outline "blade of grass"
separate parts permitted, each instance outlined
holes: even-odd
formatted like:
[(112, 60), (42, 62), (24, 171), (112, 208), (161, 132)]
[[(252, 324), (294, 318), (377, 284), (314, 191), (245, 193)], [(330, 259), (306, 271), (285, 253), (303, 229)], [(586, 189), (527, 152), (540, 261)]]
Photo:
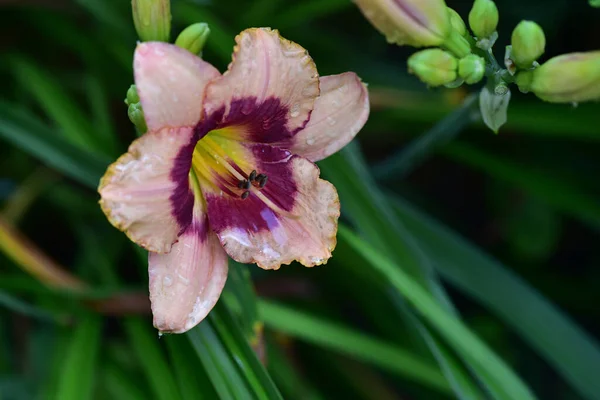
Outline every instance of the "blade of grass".
[(445, 148), (442, 152), (454, 160), (480, 170), (495, 178), (509, 182), (563, 212), (597, 229), (600, 229), (600, 202), (587, 194), (571, 183), (557, 179), (542, 172), (537, 171), (531, 166), (520, 165), (479, 149), (471, 145), (460, 143), (454, 143)]
[(196, 357), (191, 357), (188, 355), (193, 354), (193, 349), (188, 341), (184, 336), (178, 335), (174, 335), (165, 339), (168, 350), (180, 391), (184, 400), (191, 400), (214, 399), (218, 397), (206, 373)]
[(500, 395), (510, 399), (530, 400), (536, 398), (529, 389), (509, 367), (474, 334), (455, 317), (442, 308), (423, 287), (396, 265), (368, 244), (360, 239), (346, 227), (340, 225), (339, 236), (359, 254), (375, 269), (388, 278), (390, 282), (402, 295), (437, 331), (444, 338), (467, 360), (476, 365), (487, 373), (486, 377), (494, 379), (496, 384), (490, 389), (502, 391), (494, 394), (497, 398)]
[(241, 400), (248, 399), (254, 399), (245, 381), (239, 374), (235, 367), (234, 362), (230, 357), (209, 321), (205, 320), (186, 334), (220, 398), (224, 400), (229, 399)]
[(281, 388), (284, 395), (288, 398), (297, 398), (307, 400), (325, 400), (325, 398), (307, 381), (301, 376), (301, 372), (295, 369), (290, 361), (285, 356), (282, 350), (271, 340), (267, 340), (267, 353), (269, 373)]
[(47, 311), (31, 305), (13, 296), (12, 296), (5, 292), (0, 290), (0, 306), (6, 307), (14, 312), (34, 318), (41, 321), (47, 322), (54, 323), (58, 322), (58, 317)]
[(91, 111), (93, 124), (99, 142), (105, 150), (106, 154), (117, 156), (119, 149), (116, 130), (112, 120), (109, 108), (109, 99), (105, 88), (100, 81), (97, 76), (90, 74), (85, 81), (86, 91)]
[(595, 399), (600, 391), (600, 382), (597, 378), (596, 371), (600, 370), (600, 346), (573, 321), (559, 310), (536, 290), (495, 259), (484, 253), (475, 246), (403, 200), (394, 197), (392, 202), (396, 211), (433, 260), (433, 265), (445, 279), (462, 291), (494, 312), (515, 331), (550, 364), (584, 397), (590, 400)]
[[(356, 144), (352, 143), (342, 151), (320, 162), (323, 174), (336, 185), (343, 207), (343, 215), (350, 217), (365, 238), (399, 262), (411, 275), (415, 277), (436, 296), (437, 300), (450, 312), (455, 313), (454, 308), (437, 279), (425, 255), (398, 219), (370, 175)], [(455, 360), (447, 358), (448, 353), (439, 348), (437, 341), (404, 304), (402, 299), (394, 299), (394, 303), (401, 316), (413, 331), (413, 335), (419, 335), (437, 361), (459, 399), (475, 399), (481, 397), (476, 384)], [(480, 372), (479, 379), (486, 383)], [(394, 297), (392, 290), (389, 296)], [(361, 269), (357, 273), (363, 273)]]
[(40, 122), (36, 116), (24, 110), (0, 100), (0, 136), (14, 145), (68, 176), (77, 180), (93, 189), (98, 185), (99, 179), (109, 162), (108, 160), (93, 154), (88, 151), (79, 149), (73, 145), (59, 137), (56, 132)]
[(259, 303), (259, 310), (267, 326), (275, 330), (283, 332), (308, 342), (349, 355), (358, 360), (364, 361), (409, 380), (419, 383), (443, 393), (449, 393), (450, 389), (444, 378), (434, 366), (427, 363), (417, 356), (398, 347), (349, 329), (320, 317), (296, 310), (288, 306), (261, 299)]
[(133, 382), (126, 372), (113, 363), (111, 363), (103, 367), (101, 376), (106, 392), (110, 397), (111, 399), (122, 400), (140, 400), (149, 399), (148, 394), (144, 393), (140, 387)]
[(96, 152), (96, 145), (101, 145), (95, 137), (96, 132), (93, 126), (89, 122), (89, 118), (74, 101), (70, 95), (65, 92), (56, 79), (48, 75), (48, 73), (37, 67), (33, 62), (21, 57), (11, 57), (10, 62), (13, 72), (23, 90), (27, 91), (34, 98), (50, 119), (54, 121), (59, 128), (58, 132), (73, 145)]
[(282, 399), (278, 389), (275, 385), (258, 358), (255, 352), (250, 346), (247, 338), (245, 337), (238, 324), (224, 302), (219, 302), (215, 307), (216, 312), (212, 313), (210, 317), (213, 324), (230, 353), (233, 358), (237, 360), (237, 364), (253, 389), (257, 398), (262, 399)]
[(459, 108), (453, 111), (432, 127), (431, 129), (415, 139), (397, 153), (392, 155), (373, 167), (373, 174), (375, 178), (383, 180), (397, 179), (401, 179), (407, 175), (413, 170), (424, 162), (427, 157), (432, 155), (435, 150), (444, 144), (450, 141), (474, 121), (473, 113), (477, 113), (476, 108), (478, 104), (478, 95), (470, 95)]
[(62, 371), (59, 378), (57, 393), (55, 398), (67, 400), (71, 399), (76, 400), (82, 400), (91, 399), (94, 382), (96, 378), (97, 365), (97, 359), (100, 351), (102, 323), (99, 317), (89, 313), (78, 325), (74, 330), (61, 367)]
[(143, 369), (147, 377), (147, 383), (152, 389), (154, 394), (153, 398), (161, 400), (176, 400), (181, 398), (176, 384), (170, 368), (165, 357), (157, 343), (156, 337), (152, 336), (147, 328), (147, 324), (140, 318), (131, 317), (122, 320), (131, 346), (134, 350), (139, 360), (139, 364)]

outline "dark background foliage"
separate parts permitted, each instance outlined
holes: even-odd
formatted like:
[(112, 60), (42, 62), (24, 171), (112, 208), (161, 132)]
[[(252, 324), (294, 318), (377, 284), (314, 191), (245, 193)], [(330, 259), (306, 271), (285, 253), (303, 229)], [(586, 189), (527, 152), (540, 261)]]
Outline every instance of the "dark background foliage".
[[(109, 225), (97, 206), (96, 181), (106, 166), (136, 137), (122, 101), (132, 80), (131, 56), (136, 42), (129, 1), (122, 0), (0, 1), (1, 62), (0, 144), (0, 399), (51, 398), (278, 398), (271, 377), (285, 398), (430, 399), (460, 397), (450, 390), (418, 329), (426, 329), (443, 350), (481, 379), (477, 368), (433, 323), (408, 307), (386, 276), (344, 235), (329, 265), (308, 270), (293, 264), (275, 273), (233, 264), (227, 292), (213, 316), (190, 335), (157, 340), (147, 313), (145, 255)], [(600, 399), (600, 383), (587, 378), (600, 371), (597, 341), (600, 331), (599, 172), (600, 106), (596, 103), (573, 106), (545, 104), (514, 89), (508, 123), (495, 136), (467, 109), (452, 125), (440, 120), (456, 110), (477, 86), (430, 91), (406, 71), (406, 59), (415, 49), (389, 46), (348, 0), (230, 0), (212, 1), (173, 0), (173, 37), (189, 23), (209, 22), (212, 33), (203, 57), (223, 71), (229, 62), (235, 34), (249, 26), (271, 26), (309, 50), (322, 75), (355, 70), (369, 86), (372, 108), (370, 119), (352, 148), (321, 163), (322, 173), (340, 189), (344, 223), (358, 233), (364, 248), (388, 258), (424, 285), (441, 283), (470, 331), (479, 336), (542, 399)], [(600, 49), (600, 11), (579, 0), (497, 0), (501, 20), (496, 55), (500, 60), (513, 28), (521, 19), (533, 19), (544, 28), (548, 44), (543, 60), (562, 53)], [(404, 151), (434, 128), (444, 133), (460, 128), (459, 136), (437, 146), (426, 146), (412, 159)], [(52, 260), (86, 284), (85, 296), (73, 289), (77, 284), (59, 275), (39, 275), (53, 265)], [(471, 1), (447, 1), (466, 19)], [(257, 362), (250, 348), (266, 355), (268, 375)], [(249, 286), (249, 270), (259, 301)], [(554, 325), (564, 312), (569, 318)], [(33, 252), (36, 247), (50, 258)]]

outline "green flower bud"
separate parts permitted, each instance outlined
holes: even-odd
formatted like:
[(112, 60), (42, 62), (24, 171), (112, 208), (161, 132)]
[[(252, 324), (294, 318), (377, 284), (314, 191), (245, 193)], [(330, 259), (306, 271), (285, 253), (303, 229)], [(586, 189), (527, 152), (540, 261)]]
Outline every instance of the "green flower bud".
[(440, 49), (426, 49), (413, 54), (409, 57), (408, 62), (409, 72), (413, 73), (418, 76), (421, 81), (431, 86), (439, 86), (452, 83), (457, 79), (458, 60), (451, 54)]
[(442, 44), (451, 31), (450, 20), (444, 0), (355, 0), (356, 4), (365, 16), (379, 31), (385, 35), (388, 42), (400, 45), (409, 45), (414, 47), (435, 46)]
[(449, 7), (447, 8), (450, 19), (450, 21), (452, 28), (462, 36), (466, 38), (469, 34), (465, 23), (461, 16), (454, 10)]
[(127, 91), (125, 102), (128, 106), (135, 103), (139, 103), (140, 99), (137, 93), (137, 89), (135, 84), (134, 85), (133, 83)]
[(132, 8), (134, 24), (139, 38), (143, 41), (160, 41), (167, 42), (169, 41), (171, 25), (170, 0), (132, 0)]
[(513, 31), (511, 41), (512, 49), (511, 58), (519, 68), (527, 69), (531, 67), (533, 62), (537, 60), (544, 52), (546, 42), (544, 33), (541, 27), (533, 21), (521, 21)]
[(580, 102), (600, 99), (600, 50), (590, 52), (565, 54), (551, 59), (532, 71), (521, 71), (516, 76), (516, 82), (520, 90), (525, 92), (530, 91), (541, 99), (549, 102), (560, 103)]
[(200, 55), (208, 38), (210, 31), (208, 24), (204, 23), (197, 23), (189, 26), (180, 33), (175, 42), (176, 45), (187, 50), (196, 55)]
[(129, 105), (128, 110), (128, 116), (130, 120), (135, 126), (140, 134), (144, 134), (147, 130), (147, 126), (145, 120), (143, 111), (140, 103), (134, 103)]
[(498, 10), (495, 4), (492, 0), (475, 0), (468, 17), (470, 28), (478, 39), (490, 38), (496, 30), (498, 24), (499, 18)]
[(468, 84), (473, 84), (481, 81), (485, 74), (485, 61), (482, 57), (472, 54), (471, 54), (459, 60), (458, 71), (458, 75)]

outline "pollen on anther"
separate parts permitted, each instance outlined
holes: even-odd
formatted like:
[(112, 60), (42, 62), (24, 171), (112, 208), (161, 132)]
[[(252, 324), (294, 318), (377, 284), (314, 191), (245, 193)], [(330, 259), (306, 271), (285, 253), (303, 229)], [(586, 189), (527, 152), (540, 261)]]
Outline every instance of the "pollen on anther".
[(262, 188), (266, 185), (268, 178), (269, 177), (265, 175), (264, 174), (262, 178), (259, 182), (259, 187)]
[(243, 188), (246, 189), (250, 189), (251, 185), (251, 182), (249, 180), (245, 180), (247, 181), (244, 181), (244, 185)]
[(257, 175), (257, 171), (255, 170), (253, 170), (250, 174), (248, 178), (249, 181), (254, 181), (256, 179)]
[(250, 192), (248, 191), (246, 191), (242, 193), (241, 198), (241, 199), (245, 199), (249, 196)]
[(243, 189), (245, 187), (246, 183), (246, 181), (244, 180), (240, 180), (237, 185), (237, 186), (239, 189)]

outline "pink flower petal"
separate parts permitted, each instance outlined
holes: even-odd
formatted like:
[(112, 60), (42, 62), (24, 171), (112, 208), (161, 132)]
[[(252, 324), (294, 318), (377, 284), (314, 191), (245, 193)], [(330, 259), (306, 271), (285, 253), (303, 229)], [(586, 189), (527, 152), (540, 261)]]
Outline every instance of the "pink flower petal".
[(171, 252), (167, 254), (149, 253), (149, 288), (155, 327), (162, 333), (183, 333), (191, 329), (204, 319), (217, 302), (225, 284), (228, 268), (228, 259), (215, 234), (208, 230), (208, 221), (205, 214), (201, 208), (202, 199), (197, 199), (192, 223), (173, 246)]
[(188, 181), (189, 165), (180, 165), (181, 154), (188, 150), (190, 160), (193, 147), (189, 149), (193, 134), (193, 128), (165, 128), (158, 131), (150, 132), (133, 142), (128, 151), (109, 167), (100, 182), (98, 190), (101, 196), (100, 203), (102, 209), (112, 224), (126, 233), (131, 240), (150, 251), (162, 253), (168, 252), (178, 236), (191, 223), (193, 200)]
[(218, 115), (222, 120), (217, 122), (219, 127), (236, 126), (244, 128), (229, 131), (231, 135), (241, 136), (246, 140), (262, 143), (275, 142), (291, 136), (304, 127), (308, 120), (316, 98), (319, 94), (318, 74), (314, 63), (304, 48), (281, 37), (277, 31), (265, 28), (252, 28), (241, 32), (236, 38), (233, 60), (227, 72), (219, 79), (213, 81), (207, 86), (204, 107), (206, 115)]
[(282, 143), (278, 144), (288, 148), (294, 153), (307, 158), (314, 162), (321, 160), (338, 151), (351, 141), (366, 122), (369, 114), (369, 97), (366, 87), (354, 73), (348, 72), (343, 74), (321, 77), (320, 81), (321, 95), (315, 102), (315, 106), (307, 126), (294, 137), (291, 144)]
[(134, 71), (135, 81), (147, 124), (150, 131), (166, 127), (193, 126), (197, 124), (201, 118), (203, 98), (206, 84), (221, 75), (214, 67), (188, 51), (171, 44), (156, 42), (143, 42), (136, 47), (134, 58)]
[(204, 195), (207, 202), (210, 226), (217, 234), (226, 252), (236, 261), (244, 263), (257, 263), (262, 269), (278, 269), (281, 264), (288, 264), (295, 260), (307, 266), (319, 265), (327, 262), (336, 244), (337, 221), (340, 213), (338, 195), (332, 184), (319, 178), (319, 170), (313, 163), (301, 157), (292, 155), (288, 151), (267, 145), (248, 145), (254, 155), (256, 171), (268, 175), (268, 182), (260, 191), (255, 187), (251, 188), (249, 196), (245, 198), (207, 191)]

